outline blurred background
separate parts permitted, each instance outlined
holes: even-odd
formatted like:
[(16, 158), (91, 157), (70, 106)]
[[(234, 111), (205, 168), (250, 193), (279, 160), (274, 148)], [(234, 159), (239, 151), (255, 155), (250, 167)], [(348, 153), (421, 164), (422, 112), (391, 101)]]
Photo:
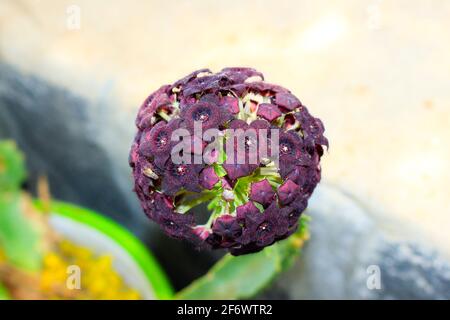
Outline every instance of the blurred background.
[[(216, 71), (228, 66), (251, 66), (263, 72), (267, 81), (285, 86), (300, 98), (313, 115), (323, 120), (331, 147), (322, 162), (323, 180), (310, 201), (311, 239), (298, 263), (261, 294), (265, 298), (450, 298), (450, 201), (449, 194), (450, 170), (450, 30), (450, 2), (444, 0), (418, 1), (396, 0), (347, 0), (338, 2), (279, 0), (218, 1), (204, 0), (125, 1), (1, 0), (0, 5), (0, 138), (13, 138), (26, 155), (29, 174), (26, 186), (33, 193), (40, 175), (47, 175), (53, 197), (97, 210), (129, 229), (151, 249), (176, 289), (182, 288), (201, 275), (221, 256), (221, 252), (196, 252), (187, 245), (167, 238), (143, 214), (134, 194), (127, 161), (129, 148), (135, 132), (134, 118), (142, 101), (162, 84), (171, 83), (194, 70), (206, 67)], [(380, 268), (382, 287), (373, 289), (366, 284), (372, 266)]]

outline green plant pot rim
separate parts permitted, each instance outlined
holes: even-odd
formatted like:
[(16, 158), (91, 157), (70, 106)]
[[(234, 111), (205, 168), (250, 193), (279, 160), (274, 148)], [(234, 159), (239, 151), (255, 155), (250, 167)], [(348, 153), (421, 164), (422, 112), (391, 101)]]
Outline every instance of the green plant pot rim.
[[(161, 299), (171, 299), (175, 294), (164, 272), (154, 257), (146, 247), (130, 232), (112, 220), (92, 210), (80, 207), (60, 201), (52, 201), (50, 209), (52, 213), (60, 215), (87, 225), (106, 235), (128, 252), (142, 270), (152, 287), (156, 298)], [(38, 209), (42, 210), (43, 206), (41, 200), (36, 200), (35, 204)]]

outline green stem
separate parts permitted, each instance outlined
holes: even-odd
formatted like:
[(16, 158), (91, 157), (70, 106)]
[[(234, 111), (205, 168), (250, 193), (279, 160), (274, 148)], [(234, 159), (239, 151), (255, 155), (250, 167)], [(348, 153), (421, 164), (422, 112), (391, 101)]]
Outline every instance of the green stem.
[(203, 203), (211, 200), (216, 197), (216, 193), (208, 191), (209, 192), (204, 192), (203, 194), (196, 198), (183, 203), (177, 206), (177, 212), (183, 214), (187, 212), (193, 208)]
[(172, 119), (171, 118), (168, 114), (163, 111), (159, 111), (161, 112), (158, 112), (158, 115), (166, 121), (168, 122)]

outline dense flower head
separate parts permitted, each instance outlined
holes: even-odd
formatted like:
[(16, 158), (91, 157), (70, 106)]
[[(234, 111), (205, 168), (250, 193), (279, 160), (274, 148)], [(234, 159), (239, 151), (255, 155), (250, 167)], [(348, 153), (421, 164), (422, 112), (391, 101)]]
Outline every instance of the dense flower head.
[[(147, 216), (160, 225), (164, 232), (174, 238), (191, 241), (197, 248), (226, 249), (235, 255), (257, 252), (270, 245), (289, 236), (297, 229), (300, 216), (307, 206), (308, 200), (321, 178), (320, 160), (324, 146), (328, 148), (328, 141), (323, 134), (325, 130), (321, 120), (313, 117), (296, 96), (287, 89), (265, 81), (263, 74), (251, 68), (226, 68), (216, 74), (207, 69), (198, 70), (171, 84), (162, 86), (148, 97), (140, 107), (136, 120), (137, 132), (130, 151), (129, 163), (133, 171), (134, 189)], [(196, 212), (203, 203), (207, 204), (210, 216), (206, 224), (196, 221)]]

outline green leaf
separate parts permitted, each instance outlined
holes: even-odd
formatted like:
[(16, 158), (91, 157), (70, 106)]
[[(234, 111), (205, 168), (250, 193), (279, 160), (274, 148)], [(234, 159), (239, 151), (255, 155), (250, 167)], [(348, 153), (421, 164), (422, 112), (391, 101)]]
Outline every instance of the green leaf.
[(218, 177), (223, 177), (227, 175), (227, 173), (221, 164), (216, 163), (213, 165), (214, 169), (214, 170)]
[(299, 254), (304, 242), (308, 239), (307, 223), (309, 219), (303, 215), (300, 221), (300, 225), (296, 233), (286, 239), (266, 248), (261, 252), (235, 257), (228, 254), (213, 266), (207, 274), (196, 280), (176, 295), (176, 299), (247, 299), (253, 297), (272, 282), (275, 277), (292, 265)]
[(0, 285), (0, 300), (9, 300), (10, 298), (8, 291), (2, 284), (1, 282)]
[(258, 208), (260, 212), (263, 212), (264, 211), (264, 207), (260, 204), (254, 201), (253, 200), (253, 204)]
[(21, 184), (25, 178), (26, 174), (23, 155), (19, 151), (13, 141), (0, 141), (0, 191), (7, 191), (19, 189)]
[[(227, 154), (224, 147), (226, 142), (226, 137), (224, 136), (220, 136), (222, 137), (218, 137), (218, 145), (219, 153), (217, 161), (218, 164), (223, 164), (226, 162), (227, 158)], [(226, 170), (225, 173), (226, 175)]]
[(189, 211), (191, 209), (205, 202), (207, 202), (212, 199), (216, 196), (216, 192), (205, 191), (207, 192), (204, 192), (198, 196), (191, 199), (189, 199), (183, 202), (177, 208), (177, 212), (181, 213), (185, 213)]
[(8, 192), (6, 193), (0, 193), (0, 247), (3, 251), (6, 257), (7, 262), (18, 268), (29, 271), (38, 271), (41, 267), (43, 251), (41, 244), (42, 236), (37, 228), (33, 223), (32, 219), (28, 219), (25, 214), (23, 203), (25, 200), (20, 192)]

